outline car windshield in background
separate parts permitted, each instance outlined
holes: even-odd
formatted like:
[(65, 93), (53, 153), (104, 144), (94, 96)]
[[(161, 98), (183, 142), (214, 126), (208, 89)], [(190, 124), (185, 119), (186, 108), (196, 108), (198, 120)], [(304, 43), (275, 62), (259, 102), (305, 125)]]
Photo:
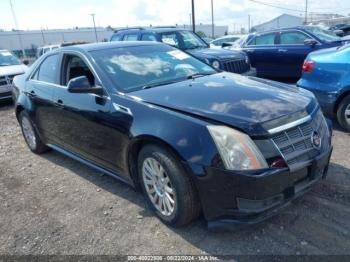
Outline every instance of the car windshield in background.
[(331, 31), (322, 29), (318, 27), (314, 26), (308, 26), (310, 27), (306, 27), (306, 30), (313, 34), (317, 37), (323, 41), (327, 42), (331, 42), (340, 41), (341, 39), (341, 38)]
[(0, 52), (0, 66), (4, 66), (19, 65), (21, 64), (20, 60), (11, 53), (7, 51), (3, 51), (5, 52)]
[(208, 47), (206, 43), (195, 34), (189, 31), (173, 31), (175, 32), (170, 32), (162, 33), (162, 42), (175, 47), (182, 49), (208, 48), (206, 47)]
[(130, 92), (160, 85), (183, 81), (192, 76), (200, 76), (212, 74), (217, 72), (211, 67), (181, 51), (165, 45), (157, 45), (153, 46), (142, 46), (122, 48), (117, 48), (93, 51), (91, 53), (97, 63), (107, 74), (116, 87), (122, 92)]

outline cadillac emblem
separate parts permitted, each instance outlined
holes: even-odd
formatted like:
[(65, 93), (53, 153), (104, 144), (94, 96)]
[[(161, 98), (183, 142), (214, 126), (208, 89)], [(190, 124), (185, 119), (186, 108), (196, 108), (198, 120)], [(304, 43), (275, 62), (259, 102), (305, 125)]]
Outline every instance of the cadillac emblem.
[(10, 77), (6, 76), (5, 77), (5, 81), (8, 83), (6, 84), (10, 86), (11, 84), (12, 86), (13, 81)]

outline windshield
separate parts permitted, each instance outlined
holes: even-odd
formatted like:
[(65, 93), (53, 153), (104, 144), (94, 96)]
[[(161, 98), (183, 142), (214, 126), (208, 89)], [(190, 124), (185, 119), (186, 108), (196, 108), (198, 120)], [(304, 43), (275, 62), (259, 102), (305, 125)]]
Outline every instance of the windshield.
[(313, 34), (321, 40), (326, 42), (330, 42), (339, 41), (341, 40), (341, 38), (331, 31), (322, 29), (318, 27), (312, 26), (314, 27), (310, 26), (305, 28), (307, 29), (306, 30)]
[(206, 48), (208, 47), (206, 43), (199, 37), (197, 35), (190, 31), (174, 31), (172, 32), (166, 32), (161, 34), (161, 36), (162, 42), (167, 44), (184, 50), (189, 49), (202, 48)]
[(166, 45), (153, 45), (149, 46), (140, 46), (117, 48), (93, 51), (91, 53), (96, 62), (106, 73), (120, 92), (130, 92), (152, 87), (159, 85), (175, 82), (183, 81), (194, 75), (198, 76), (212, 74), (217, 72), (211, 67), (204, 63), (181, 51)]
[(0, 66), (4, 66), (19, 65), (21, 64), (20, 60), (11, 53), (7, 51), (0, 51)]

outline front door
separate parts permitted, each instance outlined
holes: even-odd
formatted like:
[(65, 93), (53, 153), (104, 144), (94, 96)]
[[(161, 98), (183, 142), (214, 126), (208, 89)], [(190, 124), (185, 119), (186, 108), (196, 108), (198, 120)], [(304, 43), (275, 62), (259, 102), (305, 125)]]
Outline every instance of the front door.
[(79, 156), (113, 172), (122, 173), (121, 168), (116, 160), (116, 156), (120, 149), (120, 145), (118, 137), (118, 133), (111, 123), (111, 101), (105, 89), (105, 95), (69, 93), (67, 86), (69, 81), (74, 78), (81, 76), (86, 76), (89, 80), (91, 86), (100, 85), (96, 77), (92, 72), (86, 62), (81, 56), (73, 54), (64, 54), (63, 58), (61, 76), (61, 87), (55, 89), (54, 98), (56, 102), (57, 108), (56, 120), (59, 124), (59, 128), (58, 133), (61, 147)]

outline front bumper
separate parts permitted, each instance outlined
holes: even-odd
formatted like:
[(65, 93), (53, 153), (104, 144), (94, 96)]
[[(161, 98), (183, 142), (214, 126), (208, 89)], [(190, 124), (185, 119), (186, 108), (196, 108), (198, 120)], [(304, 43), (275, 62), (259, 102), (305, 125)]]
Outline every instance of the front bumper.
[(11, 85), (1, 85), (0, 88), (0, 101), (5, 100), (13, 99), (12, 98), (12, 90), (13, 86)]
[(201, 200), (204, 215), (208, 222), (210, 228), (224, 224), (253, 224), (258, 223), (270, 217), (292, 200), (306, 192), (316, 182), (321, 179), (326, 177), (332, 151), (332, 146), (328, 151), (321, 154), (310, 163), (291, 173), (288, 168), (280, 169), (270, 169), (261, 173), (251, 173), (243, 172), (239, 173), (230, 171), (212, 168), (206, 168), (206, 175), (201, 177), (199, 175), (196, 180), (197, 188), (199, 192)]

